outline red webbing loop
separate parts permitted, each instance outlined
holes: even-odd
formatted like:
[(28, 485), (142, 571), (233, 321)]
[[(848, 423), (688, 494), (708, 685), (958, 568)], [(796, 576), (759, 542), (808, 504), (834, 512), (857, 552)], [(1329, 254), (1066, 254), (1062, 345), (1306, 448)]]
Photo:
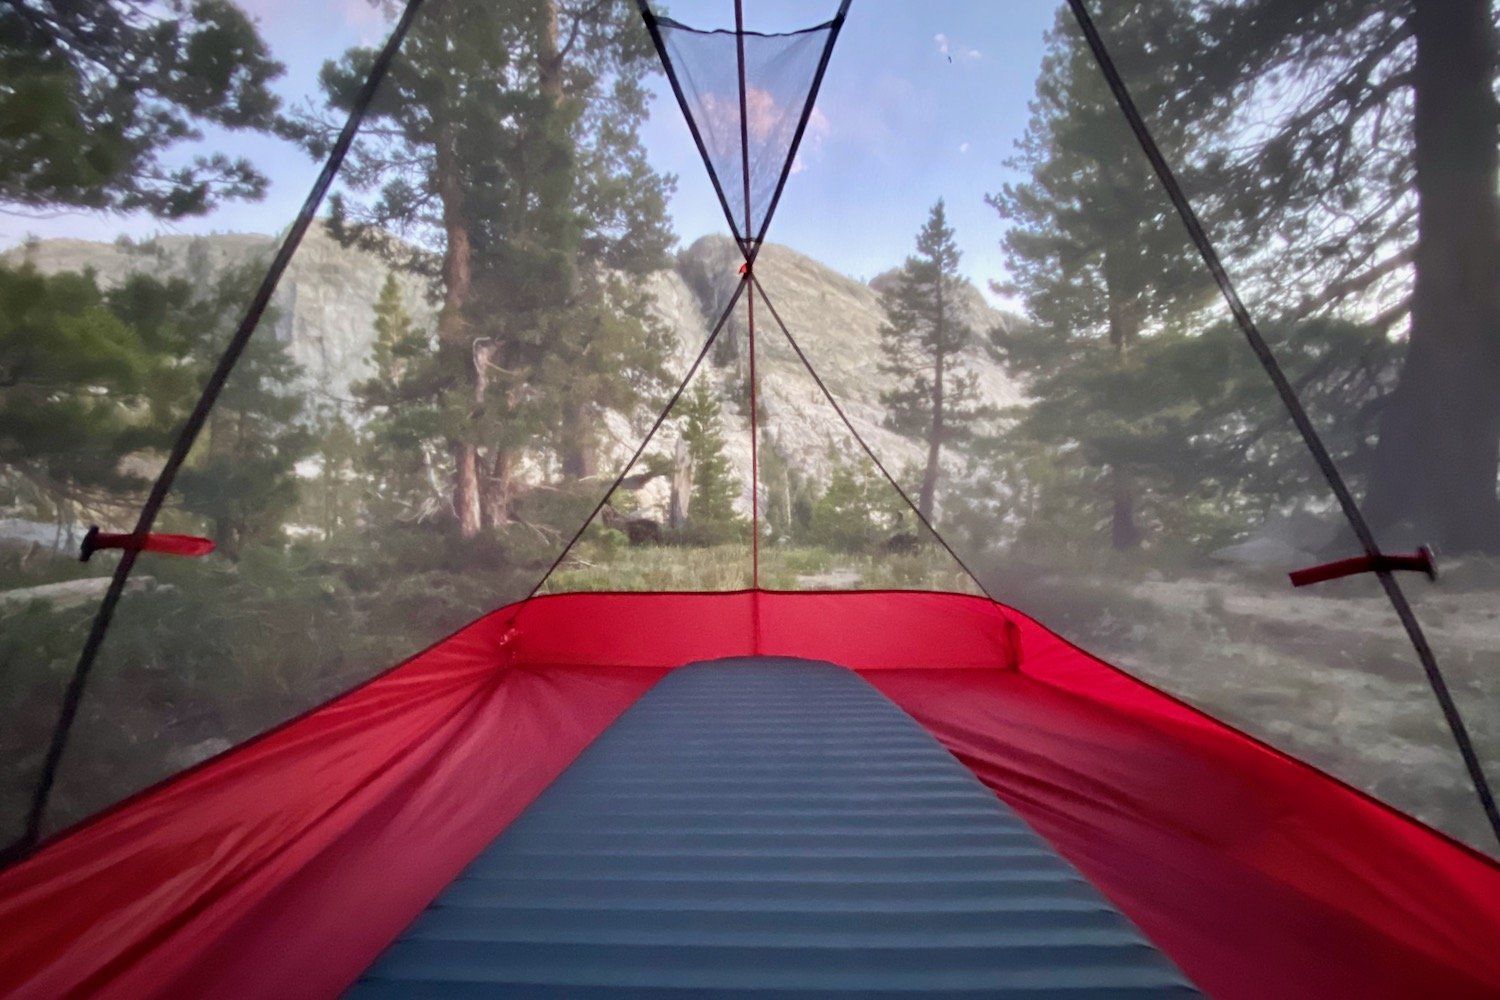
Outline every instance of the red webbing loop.
[(1381, 554), (1377, 556), (1364, 555), (1343, 559), (1291, 572), (1289, 576), (1294, 588), (1367, 572), (1394, 571), (1408, 571), (1423, 572), (1432, 580), (1436, 580), (1437, 572), (1431, 549), (1425, 545), (1415, 553), (1406, 555)]
[(131, 549), (189, 557), (201, 557), (214, 551), (215, 543), (210, 539), (197, 536), (163, 533), (148, 533), (139, 545), (134, 544), (135, 536), (131, 533), (102, 533), (96, 525), (90, 527), (83, 540), (80, 551), (80, 561), (87, 562), (95, 552), (101, 549)]

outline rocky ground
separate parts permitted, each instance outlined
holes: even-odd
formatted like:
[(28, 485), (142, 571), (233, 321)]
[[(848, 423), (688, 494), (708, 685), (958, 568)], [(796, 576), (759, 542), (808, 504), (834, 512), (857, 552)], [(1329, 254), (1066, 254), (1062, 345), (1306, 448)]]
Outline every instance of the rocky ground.
[[(1500, 854), (1429, 684), (1390, 605), (1371, 580), (1353, 581), (1334, 596), (1293, 590), (1281, 583), (1216, 576), (1138, 582), (1127, 587), (1130, 597), (1153, 610), (1145, 619), (1102, 635), (1094, 651), (1168, 691), (1492, 854)], [(1500, 589), (1441, 590), (1422, 581), (1408, 587), (1451, 690), (1492, 780), (1500, 780)]]

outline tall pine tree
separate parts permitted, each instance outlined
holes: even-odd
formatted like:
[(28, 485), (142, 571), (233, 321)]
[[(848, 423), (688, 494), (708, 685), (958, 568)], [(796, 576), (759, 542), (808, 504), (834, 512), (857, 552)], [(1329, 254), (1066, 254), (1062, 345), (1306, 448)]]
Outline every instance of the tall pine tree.
[(110, 301), (90, 274), (43, 275), (31, 267), (0, 269), (0, 373), (0, 467), (29, 486), (27, 491), (43, 503), (33, 507), (37, 514), (49, 513), (68, 523), (75, 507), (96, 508), (116, 495), (140, 488), (142, 482), (119, 469), (119, 457), (137, 448), (161, 443), (161, 421), (151, 419), (165, 372), (164, 355), (169, 335), (158, 322), (140, 322)]
[[(648, 95), (640, 80), (651, 65), (649, 44), (623, 0), (447, 0), (424, 11), (372, 112), (374, 139), (358, 148), (345, 173), (351, 187), (376, 193), (363, 205), (334, 200), (333, 231), (349, 241), (385, 250), (401, 264), (432, 274), (441, 294), (436, 353), (446, 389), (440, 418), (451, 465), (453, 511), (463, 536), (508, 521), (519, 453), (553, 437), (571, 471), (585, 475), (593, 464), (591, 442), (582, 432), (600, 401), (633, 400), (655, 369), (637, 353), (650, 334), (640, 326), (640, 292), (607, 279), (609, 272), (637, 273), (656, 267), (670, 240), (665, 221), (666, 180), (650, 171), (636, 137)], [(373, 53), (356, 49), (323, 72), (331, 106), (345, 108), (363, 79)], [(332, 122), (306, 119), (302, 135), (314, 151), (326, 144)], [(553, 433), (558, 426), (573, 429), (558, 443)]]
[[(208, 423), (176, 480), (175, 489), (185, 509), (206, 519), (219, 552), (236, 559), (247, 544), (280, 544), (283, 526), (299, 501), (301, 486), (295, 465), (313, 451), (314, 439), (307, 425), (306, 399), (296, 386), (301, 370), (292, 359), (285, 344), (273, 337), (252, 337), (209, 416)], [(194, 370), (194, 391), (181, 400), (183, 416), (217, 360), (228, 334), (263, 273), (262, 263), (226, 272), (206, 296), (195, 294), (201, 322), (180, 324), (181, 352)]]
[(961, 360), (960, 353), (973, 338), (973, 331), (959, 316), (958, 297), (964, 283), (958, 272), (960, 254), (941, 199), (934, 205), (916, 240), (916, 250), (881, 296), (886, 320), (881, 329), (882, 371), (896, 380), (895, 388), (880, 397), (888, 409), (887, 422), (892, 429), (922, 439), (928, 448), (917, 504), (923, 517), (932, 518), (944, 446), (963, 439), (980, 413), (976, 377)]
[(366, 476), (366, 508), (378, 523), (421, 521), (432, 515), (441, 500), (440, 469), (434, 453), (440, 442), (439, 408), (442, 392), (442, 375), (434, 362), (432, 333), (418, 326), (406, 308), (396, 272), (388, 274), (374, 306), (373, 375), (351, 386), (351, 391), (365, 419), (361, 428), (361, 466)]
[(1295, 316), (1338, 311), (1370, 322), (1377, 335), (1407, 335), (1407, 352), (1399, 383), (1384, 409), (1365, 502), (1365, 513), (1379, 531), (1405, 522), (1419, 537), (1450, 549), (1500, 551), (1500, 395), (1492, 389), (1500, 373), (1500, 164), (1496, 151), (1500, 109), (1493, 89), (1500, 67), (1492, 5), (1485, 0), (1346, 0), (1308, 5), (1293, 0), (1211, 0), (1202, 11), (1203, 44), (1191, 64), (1195, 91), (1255, 122), (1261, 139), (1231, 153), (1227, 222), (1247, 271)]
[[(1001, 338), (1010, 369), (1036, 399), (1052, 404), (1023, 418), (1022, 433), (1055, 448), (1082, 448), (1082, 461), (1104, 477), (1098, 484), (1108, 505), (1111, 543), (1117, 548), (1132, 548), (1144, 538), (1138, 519), (1141, 463), (1151, 461), (1155, 449), (1141, 409), (1154, 401), (1129, 399), (1131, 353), (1147, 333), (1188, 328), (1212, 299), (1200, 264), (1067, 11), (1062, 9), (1048, 39), (1028, 129), (1011, 164), (1030, 175), (1027, 181), (1005, 187), (987, 200), (1011, 226), (1004, 239), (1012, 281), (1003, 289), (1021, 297), (1032, 323)], [(1212, 165), (1187, 154), (1209, 123), (1175, 100), (1183, 85), (1176, 55), (1194, 39), (1187, 0), (1133, 0), (1100, 10), (1099, 23), (1140, 105), (1152, 111), (1151, 124), (1166, 155), (1196, 182)], [(1071, 390), (1085, 376), (1096, 390), (1082, 397)], [(1120, 369), (1116, 391), (1109, 391), (1111, 368)], [(1059, 410), (1064, 398), (1076, 408)]]
[(698, 381), (691, 393), (684, 396), (679, 404), (682, 436), (692, 468), (692, 485), (687, 521), (692, 539), (706, 543), (716, 543), (726, 541), (743, 533), (746, 524), (733, 508), (738, 490), (725, 449), (725, 442), (719, 426), (722, 406), (704, 381)]

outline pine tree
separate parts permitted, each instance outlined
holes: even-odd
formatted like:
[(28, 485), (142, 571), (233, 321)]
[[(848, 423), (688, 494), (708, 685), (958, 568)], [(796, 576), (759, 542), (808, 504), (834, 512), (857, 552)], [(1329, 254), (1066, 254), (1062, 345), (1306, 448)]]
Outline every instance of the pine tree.
[(1256, 283), (1273, 290), (1293, 317), (1333, 314), (1368, 320), (1378, 335), (1407, 335), (1408, 350), (1397, 387), (1385, 409), (1363, 509), (1378, 531), (1406, 522), (1418, 538), (1449, 549), (1500, 551), (1500, 395), (1493, 390), (1500, 371), (1500, 160), (1496, 151), (1497, 98), (1493, 90), (1500, 63), (1492, 5), (1486, 0), (1362, 0), (1317, 5), (1281, 0), (1212, 0), (1201, 13), (1204, 41), (1190, 68), (1203, 95), (1256, 121), (1261, 141), (1230, 153), (1231, 232)]
[[(332, 228), (344, 240), (387, 251), (397, 262), (437, 278), (443, 300), (436, 331), (438, 363), (452, 387), (444, 395), (440, 422), (452, 468), (452, 507), (463, 536), (508, 521), (518, 453), (552, 436), (571, 471), (587, 475), (592, 464), (591, 439), (582, 432), (602, 401), (623, 397), (634, 403), (642, 389), (629, 375), (653, 367), (634, 358), (650, 334), (640, 327), (640, 293), (610, 286), (608, 272), (638, 273), (656, 266), (670, 241), (665, 222), (665, 194), (671, 182), (650, 171), (637, 138), (648, 94), (641, 80), (651, 65), (650, 45), (627, 4), (615, 0), (577, 5), (550, 0), (453, 0), (427, 11), (391, 72), (387, 92), (372, 110), (376, 138), (357, 149), (345, 174), (350, 187), (377, 193), (363, 206), (334, 198)], [(323, 72), (331, 106), (345, 108), (364, 77), (373, 53), (355, 49)], [(304, 142), (319, 151), (332, 134), (333, 120), (302, 122)]]
[(725, 443), (719, 424), (721, 417), (721, 404), (703, 381), (679, 402), (682, 434), (692, 466), (692, 486), (688, 520), (694, 540), (711, 543), (721, 542), (742, 534), (745, 524), (733, 508), (738, 491), (725, 450)]
[(119, 457), (137, 448), (162, 444), (162, 423), (152, 419), (162, 401), (155, 393), (164, 374), (164, 334), (156, 324), (136, 324), (111, 305), (91, 274), (64, 273), (48, 277), (25, 265), (19, 269), (0, 268), (0, 427), (0, 467), (24, 479), (64, 522), (78, 505), (93, 509), (141, 488), (143, 481), (120, 470)]
[[(1011, 166), (1026, 170), (1030, 178), (989, 197), (989, 202), (1011, 226), (1003, 240), (1013, 281), (1002, 289), (1021, 296), (1032, 324), (1000, 338), (1010, 370), (1045, 407), (1026, 416), (1022, 435), (1063, 450), (1080, 444), (1084, 475), (1101, 474), (1113, 546), (1124, 550), (1140, 543), (1141, 464), (1155, 457), (1152, 429), (1138, 423), (1153, 401), (1130, 399), (1132, 353), (1148, 333), (1188, 329), (1213, 298), (1198, 261), (1098, 69), (1065, 9), (1049, 36), (1030, 123)], [(1140, 106), (1152, 110), (1152, 125), (1162, 149), (1193, 185), (1203, 185), (1210, 166), (1186, 153), (1209, 124), (1174, 101), (1183, 84), (1175, 53), (1191, 51), (1193, 22), (1185, 0), (1134, 0), (1101, 10), (1099, 22)], [(1093, 396), (1072, 391), (1083, 380), (1095, 389)]]
[(360, 519), (361, 505), (360, 461), (363, 457), (362, 443), (356, 429), (346, 418), (342, 406), (324, 406), (317, 409), (312, 428), (318, 472), (312, 491), (314, 495), (306, 520), (317, 526), (325, 539), (335, 538), (354, 529)]
[(395, 272), (388, 274), (373, 308), (375, 337), (372, 352), (373, 376), (351, 386), (351, 392), (365, 418), (360, 430), (361, 467), (366, 472), (366, 503), (376, 523), (423, 520), (435, 509), (442, 496), (435, 485), (439, 472), (434, 463), (434, 443), (440, 439), (441, 372), (435, 362), (432, 335), (416, 325), (406, 307)]
[(1414, 95), (1415, 177), (1418, 207), (1411, 333), (1404, 366), (1380, 433), (1365, 509), (1378, 528), (1407, 522), (1419, 538), (1450, 550), (1500, 553), (1500, 504), (1496, 492), (1500, 468), (1500, 253), (1500, 163), (1495, 143), (1500, 110), (1494, 89), (1500, 55), (1491, 5), (1480, 0), (1416, 0), (1410, 23), (1415, 38)]
[[(314, 451), (314, 438), (307, 425), (306, 397), (295, 387), (301, 372), (282, 342), (272, 337), (252, 337), (220, 395), (204, 430), (174, 486), (185, 509), (208, 520), (219, 552), (236, 559), (247, 544), (281, 544), (283, 526), (299, 501), (301, 489), (295, 465)], [(196, 389), (217, 360), (229, 330), (260, 277), (263, 265), (254, 264), (225, 274), (200, 304), (203, 319), (180, 327), (181, 353), (194, 371)], [(196, 391), (183, 399), (183, 412), (196, 395)]]
[[(112, 520), (136, 505), (147, 482), (128, 457), (148, 459), (165, 452), (195, 401), (258, 275), (255, 266), (226, 275), (206, 291), (187, 282), (135, 274), (107, 293), (100, 290), (91, 274), (64, 273), (46, 277), (29, 268), (0, 269), (0, 368), (8, 377), (0, 389), (0, 465), (28, 480), (64, 519), (77, 507)], [(179, 477), (174, 495), (188, 511), (209, 518), (226, 553), (233, 555), (243, 541), (274, 539), (297, 497), (295, 462), (306, 454), (311, 440), (302, 425), (304, 399), (292, 387), (299, 371), (275, 338), (254, 338), (228, 382), (206, 430)]]
[(0, 202), (32, 208), (63, 206), (106, 211), (144, 211), (170, 219), (203, 214), (223, 199), (259, 199), (268, 181), (246, 158), (214, 153), (183, 163), (175, 148), (183, 141), (201, 138), (202, 125), (235, 130), (274, 128), (279, 102), (269, 86), (283, 68), (271, 58), (250, 17), (227, 0), (168, 0), (153, 4), (122, 3), (117, 0), (29, 0), (0, 8), (0, 106), (5, 138), (0, 139)]
[(855, 553), (869, 552), (899, 529), (905, 514), (909, 511), (886, 482), (871, 469), (849, 464), (837, 450), (830, 449), (827, 458), (830, 469), (825, 489), (811, 502), (807, 535), (809, 541), (839, 551)]
[(886, 321), (881, 329), (882, 371), (896, 379), (896, 387), (880, 397), (888, 408), (888, 424), (897, 431), (922, 438), (928, 450), (917, 504), (924, 517), (932, 518), (943, 446), (964, 439), (983, 410), (979, 407), (976, 377), (961, 360), (960, 353), (973, 338), (973, 330), (958, 317), (958, 297), (964, 283), (957, 270), (960, 256), (940, 198), (916, 239), (917, 253), (909, 258), (881, 299)]

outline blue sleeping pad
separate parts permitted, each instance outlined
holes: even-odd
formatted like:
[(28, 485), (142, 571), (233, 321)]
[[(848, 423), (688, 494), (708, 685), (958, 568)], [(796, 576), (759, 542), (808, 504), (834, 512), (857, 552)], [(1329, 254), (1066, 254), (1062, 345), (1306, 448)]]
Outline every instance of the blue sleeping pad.
[(675, 670), (623, 715), (447, 888), (367, 972), (348, 995), (361, 1000), (405, 998), (840, 997), (1180, 997), (1197, 995), (1183, 975), (1086, 881), (911, 718), (853, 672), (832, 665), (779, 658), (739, 658)]

